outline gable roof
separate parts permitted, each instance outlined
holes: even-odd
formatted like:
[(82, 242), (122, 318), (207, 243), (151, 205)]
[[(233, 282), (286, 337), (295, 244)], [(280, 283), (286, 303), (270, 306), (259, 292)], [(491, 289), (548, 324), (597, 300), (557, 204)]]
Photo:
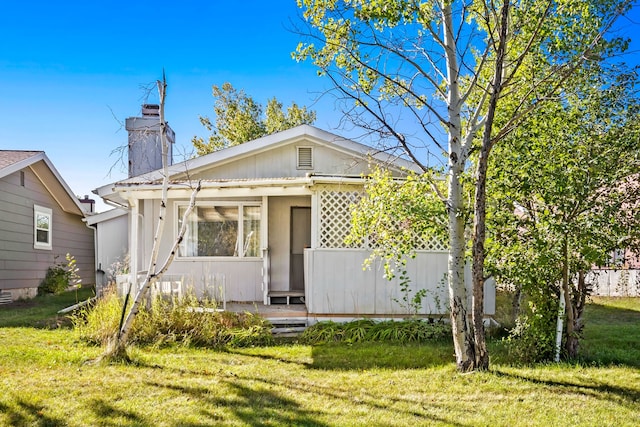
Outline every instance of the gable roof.
[[(169, 176), (171, 181), (178, 181), (207, 168), (216, 167), (286, 145), (302, 141), (309, 141), (344, 153), (356, 158), (366, 159), (370, 158), (381, 164), (390, 165), (396, 169), (407, 169), (419, 171), (417, 165), (405, 159), (385, 153), (371, 147), (345, 138), (309, 125), (302, 125), (269, 135), (169, 166)], [(133, 177), (95, 189), (94, 193), (104, 198), (110, 196), (116, 191), (116, 187), (140, 188), (156, 185), (163, 177), (162, 168), (142, 175)], [(283, 177), (278, 180), (292, 180), (288, 177)], [(244, 180), (238, 179), (233, 179), (236, 183)], [(248, 176), (246, 180), (256, 181)], [(274, 179), (264, 178), (265, 182)], [(225, 180), (216, 180), (220, 182)]]
[(0, 179), (4, 177), (27, 168), (33, 172), (54, 199), (63, 210), (68, 213), (84, 216), (85, 214), (77, 198), (43, 151), (11, 150), (0, 150)]

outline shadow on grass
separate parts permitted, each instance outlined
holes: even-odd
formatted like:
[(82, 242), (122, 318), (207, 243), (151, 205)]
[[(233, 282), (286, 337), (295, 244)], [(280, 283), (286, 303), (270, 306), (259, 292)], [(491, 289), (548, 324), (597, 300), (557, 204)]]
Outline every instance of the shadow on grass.
[(499, 377), (519, 380), (528, 382), (533, 384), (542, 385), (554, 388), (564, 393), (576, 393), (603, 400), (608, 400), (623, 403), (633, 408), (636, 408), (640, 399), (640, 391), (632, 388), (618, 386), (602, 383), (595, 383), (589, 384), (567, 381), (559, 381), (542, 379), (531, 377), (521, 374), (515, 374), (495, 369), (492, 372)]
[[(274, 391), (274, 388), (282, 388), (287, 393), (294, 395), (312, 394), (318, 398), (326, 401), (345, 402), (337, 405), (348, 407), (355, 406), (365, 406), (371, 410), (390, 411), (389, 407), (398, 402), (403, 402), (422, 408), (415, 411), (395, 409), (396, 413), (402, 411), (418, 420), (444, 423), (448, 425), (461, 427), (466, 426), (451, 419), (445, 419), (429, 413), (436, 404), (432, 402), (426, 405), (422, 402), (385, 395), (381, 397), (362, 391), (355, 396), (352, 389), (299, 383), (294, 381), (280, 382), (258, 378), (236, 377), (232, 379), (220, 381), (226, 389), (222, 391), (219, 386), (215, 391), (205, 387), (196, 387), (177, 384), (164, 384), (157, 382), (147, 382), (148, 385), (176, 391), (196, 400), (203, 405), (226, 408), (240, 421), (249, 425), (271, 425), (326, 426), (339, 424), (339, 417), (330, 424), (318, 420), (323, 412), (304, 409), (294, 400)], [(208, 425), (207, 422), (220, 422), (224, 417), (203, 408), (201, 412), (203, 419), (201, 424), (191, 424), (176, 420), (176, 426), (193, 426)]]
[[(322, 414), (304, 409), (295, 401), (270, 390), (260, 390), (241, 384), (236, 381), (229, 381), (223, 380), (226, 390), (211, 390), (205, 387), (197, 387), (174, 384), (164, 384), (156, 382), (147, 382), (148, 385), (172, 390), (183, 394), (192, 399), (196, 399), (204, 405), (224, 408), (232, 413), (239, 420), (248, 425), (280, 425), (313, 426), (323, 427), (329, 425), (316, 419)], [(222, 421), (222, 416), (202, 408), (201, 415), (208, 418), (207, 422), (218, 422)], [(181, 426), (190, 425), (176, 419), (175, 426)]]
[(455, 361), (451, 342), (445, 341), (430, 341), (432, 342), (403, 344), (391, 342), (333, 343), (311, 345), (312, 353), (312, 363), (293, 360), (270, 354), (258, 354), (254, 352), (248, 353), (240, 349), (229, 348), (224, 351), (228, 353), (267, 360), (304, 366), (311, 369), (348, 371), (349, 370), (362, 370), (375, 368), (388, 369), (417, 369), (448, 365)]
[(433, 341), (420, 344), (375, 343), (339, 344), (333, 344), (317, 345), (312, 347), (312, 357), (313, 361), (309, 368), (327, 370), (361, 370), (377, 368), (388, 369), (418, 369), (449, 365), (454, 361), (452, 343), (444, 341)]
[(100, 425), (108, 426), (135, 425), (149, 425), (149, 423), (141, 416), (131, 411), (119, 409), (101, 399), (94, 399), (90, 402), (89, 407), (100, 421)]
[(61, 419), (45, 415), (46, 407), (27, 402), (19, 399), (16, 402), (15, 406), (10, 406), (0, 402), (0, 412), (6, 414), (9, 426), (25, 426), (29, 425), (53, 427), (64, 426), (68, 426), (67, 422)]

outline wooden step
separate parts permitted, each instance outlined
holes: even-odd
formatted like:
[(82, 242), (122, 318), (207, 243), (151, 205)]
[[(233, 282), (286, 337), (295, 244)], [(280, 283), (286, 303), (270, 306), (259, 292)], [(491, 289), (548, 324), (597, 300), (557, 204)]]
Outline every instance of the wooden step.
[(269, 291), (268, 296), (270, 305), (272, 303), (271, 298), (284, 298), (288, 306), (291, 302), (291, 298), (297, 298), (300, 302), (304, 304), (304, 298), (305, 294), (304, 291), (298, 291), (292, 290), (294, 291)]

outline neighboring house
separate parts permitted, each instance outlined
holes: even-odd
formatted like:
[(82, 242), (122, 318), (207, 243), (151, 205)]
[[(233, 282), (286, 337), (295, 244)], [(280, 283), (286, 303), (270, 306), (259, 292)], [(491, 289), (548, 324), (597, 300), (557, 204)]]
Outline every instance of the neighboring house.
[[(371, 252), (365, 247), (350, 246), (344, 243), (350, 227), (350, 206), (362, 196), (364, 177), (374, 165), (384, 166), (400, 177), (406, 169), (417, 169), (413, 163), (381, 153), (369, 147), (308, 125), (307, 124), (170, 166), (170, 180), (165, 229), (161, 242), (159, 264), (166, 257), (175, 239), (194, 186), (200, 180), (202, 189), (198, 195), (195, 211), (187, 218), (189, 228), (167, 273), (168, 281), (177, 282), (183, 293), (190, 287), (197, 295), (214, 295), (228, 302), (248, 302), (258, 304), (305, 304), (309, 319), (403, 316), (408, 310), (399, 303), (403, 298), (398, 283), (385, 280), (379, 265), (363, 271), (363, 262)], [(128, 179), (98, 188), (94, 192), (108, 202), (128, 208), (130, 261), (131, 271), (137, 271), (140, 278), (147, 267), (159, 214), (162, 178), (161, 164), (156, 163), (155, 168)], [(428, 289), (420, 314), (443, 314), (447, 310), (448, 293), (446, 285), (447, 251), (436, 241), (424, 241), (418, 249), (416, 258), (407, 261), (412, 289)], [(130, 149), (133, 141), (141, 149), (158, 150), (157, 127), (152, 126), (152, 116), (144, 116), (135, 123), (127, 121)], [(484, 313), (493, 314), (495, 305), (495, 289), (487, 284)], [(144, 129), (152, 143), (143, 143), (144, 138), (134, 129)]]
[(95, 267), (94, 258), (94, 232), (81, 220), (86, 216), (82, 206), (43, 151), (28, 151), (0, 150), (0, 291), (4, 301), (36, 296), (38, 286), (45, 277), (48, 268), (59, 262), (66, 262), (65, 257), (68, 252), (75, 257), (82, 281), (86, 284), (93, 284)]

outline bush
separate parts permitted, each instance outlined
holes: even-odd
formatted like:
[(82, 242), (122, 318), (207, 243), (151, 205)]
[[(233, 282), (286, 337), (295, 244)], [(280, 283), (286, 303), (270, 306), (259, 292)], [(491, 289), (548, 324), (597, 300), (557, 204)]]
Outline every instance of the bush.
[(504, 341), (511, 359), (526, 363), (542, 362), (553, 360), (555, 349), (555, 329), (557, 314), (557, 300), (553, 299), (544, 300), (539, 299), (535, 305), (533, 301), (529, 301), (528, 307), (516, 320), (514, 328), (510, 330), (509, 335)]
[(78, 275), (78, 269), (75, 258), (67, 252), (66, 257), (66, 263), (60, 263), (56, 262), (53, 266), (49, 267), (45, 276), (38, 288), (38, 295), (51, 294), (60, 294), (66, 290), (72, 284), (76, 284), (80, 285), (81, 281)]
[[(225, 346), (240, 347), (272, 344), (273, 340), (270, 323), (258, 315), (247, 313), (217, 312), (215, 302), (208, 300), (199, 301), (192, 294), (183, 298), (170, 300), (159, 297), (154, 298), (149, 304), (143, 304), (134, 322), (129, 340), (133, 343), (160, 347), (173, 344), (216, 348)], [(123, 300), (116, 295), (114, 291), (109, 291), (92, 307), (84, 308), (73, 317), (73, 324), (81, 339), (92, 344), (103, 345), (117, 333), (121, 315)]]
[(65, 291), (69, 285), (69, 273), (62, 265), (56, 264), (56, 265), (49, 267), (45, 277), (38, 288), (38, 295), (51, 294), (59, 294)]
[(398, 321), (393, 320), (376, 322), (370, 319), (361, 319), (352, 322), (338, 323), (330, 321), (326, 322), (320, 322), (306, 329), (300, 338), (301, 342), (308, 344), (319, 344), (331, 342), (344, 342), (349, 343), (390, 341), (400, 343), (416, 343), (434, 340), (445, 339), (451, 336), (451, 328), (449, 324), (440, 321), (436, 322), (429, 320), (414, 319)]

